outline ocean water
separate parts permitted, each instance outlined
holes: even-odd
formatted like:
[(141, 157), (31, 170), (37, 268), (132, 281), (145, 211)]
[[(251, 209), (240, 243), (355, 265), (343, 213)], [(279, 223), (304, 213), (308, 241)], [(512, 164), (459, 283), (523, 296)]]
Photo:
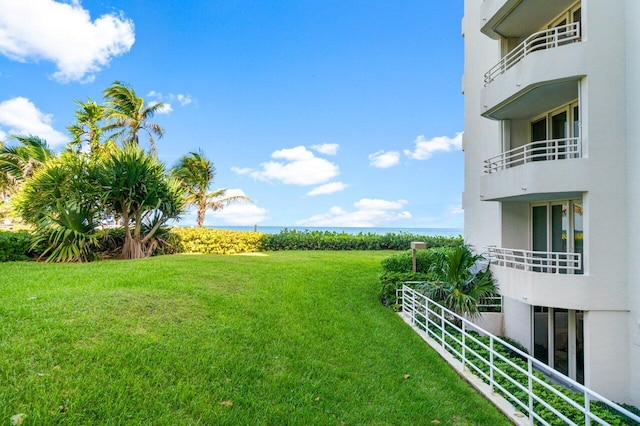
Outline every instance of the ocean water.
[(334, 232), (352, 234), (356, 235), (360, 233), (366, 234), (368, 233), (382, 235), (389, 233), (401, 233), (426, 236), (438, 236), (455, 237), (463, 235), (463, 228), (404, 228), (382, 227), (309, 227), (287, 226), (212, 226), (209, 228), (218, 229), (244, 231), (255, 231), (270, 234), (277, 234), (286, 229), (293, 230), (301, 232), (308, 231)]

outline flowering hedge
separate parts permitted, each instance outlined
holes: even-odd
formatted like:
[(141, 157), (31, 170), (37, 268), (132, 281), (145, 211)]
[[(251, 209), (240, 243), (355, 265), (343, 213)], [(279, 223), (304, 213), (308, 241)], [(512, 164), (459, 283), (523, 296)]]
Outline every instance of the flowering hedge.
[(189, 228), (175, 227), (170, 231), (174, 238), (172, 240), (175, 245), (175, 252), (182, 253), (221, 254), (232, 254), (252, 252), (257, 252), (260, 248), (260, 242), (264, 235), (263, 233), (239, 231), (224, 230), (204, 228)]

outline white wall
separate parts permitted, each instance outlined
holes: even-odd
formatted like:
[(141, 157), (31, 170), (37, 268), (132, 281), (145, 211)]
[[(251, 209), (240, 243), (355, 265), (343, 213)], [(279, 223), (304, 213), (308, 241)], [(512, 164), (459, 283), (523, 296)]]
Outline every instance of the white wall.
[(480, 191), (479, 182), (483, 172), (483, 160), (501, 152), (501, 141), (498, 122), (486, 119), (480, 117), (480, 92), (484, 84), (484, 73), (500, 60), (500, 49), (499, 42), (480, 34), (481, 17), (480, 10), (482, 3), (477, 0), (465, 0), (465, 13), (463, 21), (463, 34), (470, 34), (464, 38), (465, 50), (465, 70), (463, 80), (463, 90), (465, 98), (465, 132), (463, 138), (463, 148), (465, 152), (465, 190), (463, 196), (463, 207), (465, 211), (464, 235), (466, 241), (481, 251), (486, 245), (500, 245), (500, 203), (481, 202), (479, 195)]
[[(581, 121), (586, 157), (576, 168), (567, 159), (566, 170), (551, 169), (549, 164), (528, 165), (529, 170), (509, 170), (500, 174), (529, 184), (497, 182), (493, 177), (482, 177), (482, 161), (501, 152), (500, 123), (481, 118), (482, 98), (499, 103), (500, 97), (517, 90), (518, 79), (534, 82), (544, 70), (537, 64), (530, 64), (533, 55), (510, 75), (502, 75), (503, 87), (497, 78), (494, 86), (483, 93), (483, 74), (499, 60), (500, 43), (480, 33), (482, 3), (485, 11), (508, 3), (503, 0), (465, 0), (465, 73), (463, 84), (465, 99), (465, 192), (463, 198), (465, 213), (465, 239), (477, 247), (521, 245), (529, 232), (522, 224), (524, 210), (516, 204), (481, 201), (480, 194), (487, 189), (497, 198), (507, 196), (514, 186), (537, 187), (539, 191), (557, 192), (561, 190), (583, 192), (586, 272), (585, 277), (558, 276), (541, 279), (517, 270), (498, 275), (506, 282), (498, 283), (512, 295), (504, 299), (504, 327), (506, 335), (530, 347), (531, 316), (530, 304), (585, 310), (585, 355), (587, 384), (608, 397), (640, 406), (640, 243), (640, 133), (637, 128), (640, 117), (640, 0), (607, 1), (582, 0), (583, 39), (577, 61), (563, 65), (548, 71), (556, 75), (560, 69), (573, 69), (577, 75), (587, 74), (580, 82)], [(541, 300), (523, 299), (524, 291), (531, 291)], [(512, 123), (512, 133), (522, 131), (521, 123)], [(562, 52), (558, 49), (539, 54), (551, 57)], [(580, 180), (580, 185), (567, 185), (572, 180)], [(575, 294), (568, 290), (566, 286), (580, 289)], [(561, 293), (561, 305), (553, 296)], [(544, 173), (532, 177), (530, 170)]]
[(637, 128), (640, 117), (640, 53), (640, 2), (636, 0), (626, 0), (627, 62), (627, 155), (628, 209), (629, 213), (627, 225), (628, 236), (626, 249), (628, 266), (627, 278), (629, 290), (629, 314), (630, 364), (631, 403), (640, 408), (640, 249), (640, 186), (640, 133)]
[(504, 334), (508, 337), (517, 341), (529, 350), (529, 354), (533, 353), (532, 349), (531, 332), (532, 327), (531, 322), (531, 306), (529, 305), (507, 297), (503, 297), (503, 322)]
[(625, 312), (597, 311), (590, 311), (585, 313), (584, 321), (585, 331), (585, 365), (590, 367), (585, 370), (585, 386), (590, 388), (615, 402), (630, 402), (629, 392), (630, 380), (628, 368), (629, 360), (628, 316)]

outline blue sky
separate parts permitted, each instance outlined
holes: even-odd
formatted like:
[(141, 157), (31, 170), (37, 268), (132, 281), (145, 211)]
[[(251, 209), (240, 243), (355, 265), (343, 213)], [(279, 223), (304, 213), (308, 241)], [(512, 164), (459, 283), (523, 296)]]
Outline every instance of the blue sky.
[[(74, 101), (102, 100), (102, 90), (116, 80), (128, 83), (149, 102), (164, 102), (168, 107), (153, 120), (165, 128), (165, 136), (157, 142), (159, 157), (171, 168), (182, 154), (202, 149), (218, 169), (212, 189), (224, 188), (249, 196), (255, 203), (230, 206), (221, 212), (207, 214), (206, 225), (338, 226), (377, 227), (462, 227), (463, 160), (459, 138), (463, 127), (463, 100), (460, 92), (463, 61), (463, 41), (460, 34), (463, 2), (446, 0), (278, 0), (164, 1), (86, 0), (82, 1), (0, 0), (0, 140), (17, 133), (40, 135), (58, 150), (70, 139), (65, 127), (73, 123)], [(193, 224), (194, 214), (187, 214), (182, 223)]]

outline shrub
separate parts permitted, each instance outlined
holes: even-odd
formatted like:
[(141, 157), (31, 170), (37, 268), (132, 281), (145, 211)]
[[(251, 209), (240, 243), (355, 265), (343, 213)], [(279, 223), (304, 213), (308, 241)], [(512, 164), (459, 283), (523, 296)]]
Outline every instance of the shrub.
[(396, 291), (407, 281), (418, 281), (422, 282), (429, 281), (433, 278), (431, 271), (431, 267), (438, 259), (441, 254), (452, 250), (448, 247), (436, 247), (429, 249), (416, 251), (416, 273), (412, 272), (412, 250), (407, 250), (389, 257), (382, 261), (382, 271), (379, 278), (381, 286), (380, 293), (380, 300), (386, 306), (396, 308)]
[(261, 240), (265, 234), (253, 232), (223, 230), (203, 228), (191, 228), (173, 227), (171, 233), (175, 238), (175, 251), (179, 253), (223, 254), (233, 254), (259, 251)]
[(18, 231), (14, 232), (6, 231), (0, 231), (0, 262), (15, 261), (21, 261), (29, 259), (33, 254), (31, 249), (32, 241), (32, 235), (27, 231)]
[(264, 234), (261, 244), (261, 249), (267, 251), (294, 250), (406, 250), (413, 241), (424, 241), (428, 247), (441, 247), (462, 245), (462, 237), (427, 236), (404, 233), (388, 233), (383, 235), (371, 233), (348, 234), (344, 232), (309, 230), (301, 231), (285, 229), (276, 234)]

